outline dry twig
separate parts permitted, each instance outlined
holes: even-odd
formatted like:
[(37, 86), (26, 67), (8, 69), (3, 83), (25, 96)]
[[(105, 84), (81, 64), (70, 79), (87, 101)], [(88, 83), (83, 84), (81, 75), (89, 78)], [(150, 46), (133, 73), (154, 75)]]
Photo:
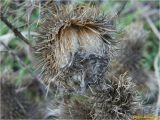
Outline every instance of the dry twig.
[[(9, 33), (11, 32), (8, 33), (4, 35), (0, 36), (0, 41), (4, 41), (2, 42), (6, 45), (8, 45), (9, 42), (15, 37), (14, 34), (15, 33)], [(26, 37), (28, 34), (28, 32), (26, 31), (22, 31), (21, 34)], [(37, 33), (33, 32), (30, 33), (30, 34), (35, 36), (38, 35)], [(4, 48), (4, 46), (0, 46), (0, 50), (1, 52)]]
[(12, 30), (16, 37), (17, 36), (18, 37), (28, 45), (31, 46), (31, 45), (27, 39), (22, 35), (20, 31), (9, 22), (6, 18), (6, 17), (3, 16), (3, 13), (1, 13), (0, 18), (2, 21), (2, 22), (6, 24), (8, 28)]
[(122, 1), (122, 4), (119, 9), (117, 13), (117, 14), (119, 17), (121, 13), (125, 7), (128, 1), (129, 0), (124, 0), (126, 1)]

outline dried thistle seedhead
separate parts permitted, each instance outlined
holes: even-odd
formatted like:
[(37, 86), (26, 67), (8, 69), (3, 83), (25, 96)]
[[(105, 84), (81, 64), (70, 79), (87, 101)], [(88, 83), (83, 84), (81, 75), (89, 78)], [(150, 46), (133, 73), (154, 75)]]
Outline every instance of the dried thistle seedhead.
[(132, 24), (126, 27), (125, 32), (126, 33), (122, 39), (120, 46), (121, 52), (120, 50), (120, 55), (118, 56), (121, 56), (119, 61), (121, 62), (126, 69), (132, 72), (132, 70), (136, 70), (135, 69), (139, 68), (139, 64), (141, 59), (142, 59), (143, 50), (145, 42), (148, 36), (148, 32), (144, 30), (143, 24), (141, 23), (132, 23)]
[(126, 75), (127, 74), (123, 74), (118, 77), (119, 78), (112, 76), (114, 75), (108, 75), (107, 80), (105, 80), (99, 88), (95, 90), (95, 93), (93, 99), (94, 104), (93, 105), (93, 110), (94, 108), (93, 115), (93, 119), (100, 119), (98, 120), (105, 119), (127, 119), (131, 118), (132, 115), (135, 115), (137, 110), (140, 109), (140, 108), (139, 96), (134, 84), (132, 82)]
[[(111, 35), (114, 31), (114, 17), (102, 15), (96, 7), (85, 6), (81, 6), (74, 8), (68, 7), (63, 5), (58, 7), (56, 4), (51, 3), (47, 6), (47, 10), (44, 6), (44, 12), (43, 17), (44, 19), (40, 25), (39, 35), (37, 43), (35, 47), (36, 51), (35, 52), (39, 59), (40, 60), (39, 65), (44, 79), (46, 84), (53, 82), (58, 86), (59, 91), (62, 91), (62, 94), (68, 94), (83, 93), (80, 95), (87, 95), (88, 99), (84, 103), (80, 102), (76, 103), (76, 102), (69, 98), (70, 102), (66, 104), (65, 102), (66, 98), (62, 96), (62, 104), (64, 101), (64, 104), (62, 108), (58, 106), (58, 107), (53, 109), (53, 111), (60, 111), (58, 118), (79, 119), (83, 116), (85, 116), (85, 119), (119, 119), (117, 118), (125, 119), (130, 117), (128, 116), (135, 114), (135, 110), (140, 106), (137, 100), (137, 93), (134, 88), (134, 84), (124, 75), (121, 76), (113, 74), (106, 76), (105, 75), (110, 57), (110, 46), (112, 43), (112, 39)], [(84, 114), (79, 106), (83, 106)], [(87, 91), (92, 90), (89, 92)]]
[[(136, 89), (134, 83), (128, 78), (126, 74), (123, 74), (117, 78), (110, 74), (111, 75), (107, 75), (106, 80), (104, 79), (100, 81), (100, 84), (92, 85), (90, 85), (90, 89), (85, 94), (85, 95), (73, 93), (72, 94), (68, 93), (64, 93), (62, 99), (62, 100), (57, 99), (59, 100), (54, 99), (54, 108), (50, 107), (54, 113), (57, 119), (94, 119), (98, 120), (105, 119), (131, 119), (132, 115), (136, 115), (138, 111), (142, 110), (141, 109), (141, 106), (139, 98), (139, 94)], [(59, 105), (55, 102), (58, 101)]]
[(148, 32), (146, 31), (145, 30), (143, 25), (144, 24), (136, 22), (138, 23), (133, 23), (125, 28), (125, 33), (122, 39), (122, 40), (118, 46), (120, 49), (119, 53), (118, 51), (118, 56), (115, 60), (115, 62), (112, 61), (111, 66), (112, 66), (112, 70), (111, 71), (116, 75), (122, 74), (123, 73), (127, 71), (129, 76), (131, 77), (134, 83), (136, 83), (137, 89), (142, 93), (144, 101), (144, 103), (153, 103), (157, 101), (159, 90), (158, 92), (158, 87), (157, 82), (153, 74), (143, 69), (141, 65), (141, 61), (143, 56), (143, 52), (144, 46), (148, 36)]
[[(89, 63), (91, 60), (101, 58), (106, 59), (107, 63), (104, 66), (108, 65), (110, 51), (109, 47), (112, 41), (111, 39), (111, 35), (114, 31), (114, 17), (102, 15), (97, 7), (91, 6), (82, 6), (76, 7), (70, 8), (72, 7), (62, 5), (58, 6), (55, 4), (50, 4), (47, 9), (44, 7), (44, 14), (42, 22), (40, 26), (39, 35), (37, 43), (35, 47), (36, 51), (35, 52), (38, 57), (39, 55), (39, 61), (40, 59), (39, 65), (42, 71), (42, 74), (47, 84), (53, 81), (57, 81), (55, 76), (60, 74), (66, 70), (71, 66), (73, 67), (76, 62), (83, 67), (83, 74), (85, 73), (84, 69), (86, 69), (85, 65), (79, 62), (87, 61), (87, 59)], [(82, 73), (80, 76), (82, 81), (83, 76)], [(75, 58), (76, 54), (79, 58)], [(76, 60), (82, 60), (77, 62)], [(96, 57), (91, 58), (95, 55)], [(67, 76), (66, 74), (62, 76)]]

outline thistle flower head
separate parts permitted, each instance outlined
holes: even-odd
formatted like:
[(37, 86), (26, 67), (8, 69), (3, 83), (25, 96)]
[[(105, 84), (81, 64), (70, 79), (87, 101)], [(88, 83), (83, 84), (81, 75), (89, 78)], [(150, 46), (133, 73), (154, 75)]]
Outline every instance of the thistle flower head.
[(36, 51), (35, 52), (38, 57), (40, 61), (38, 65), (40, 66), (42, 74), (46, 83), (50, 83), (52, 81), (56, 81), (57, 77), (58, 76), (73, 64), (73, 60), (75, 56), (75, 54), (81, 51), (80, 55), (83, 54), (85, 55), (83, 59), (90, 59), (89, 55), (93, 55), (98, 57), (102, 57), (109, 60), (109, 46), (112, 41), (111, 35), (114, 31), (114, 17), (101, 14), (97, 7), (91, 6), (85, 6), (73, 7), (75, 6), (70, 7), (62, 5), (57, 6), (56, 4), (51, 3), (47, 7), (43, 9), (43, 17), (42, 22), (40, 25), (39, 35), (37, 43), (35, 47)]
[(131, 115), (135, 115), (137, 110), (140, 108), (139, 96), (137, 90), (136, 92), (135, 86), (126, 75), (127, 74), (123, 74), (119, 76), (119, 78), (113, 76), (108, 76), (108, 80), (104, 81), (102, 85), (97, 89), (95, 89), (95, 94), (93, 98), (94, 103), (93, 106), (93, 119), (115, 119), (127, 119), (131, 118)]
[[(55, 113), (57, 118), (62, 119), (94, 119), (98, 120), (105, 119), (132, 119), (132, 115), (136, 115), (139, 110), (140, 112), (141, 108), (141, 104), (139, 98), (139, 94), (136, 89), (134, 83), (125, 75), (127, 74), (123, 74), (118, 77), (119, 78), (112, 76), (114, 75), (108, 75), (108, 76), (105, 81), (104, 79), (100, 81), (100, 84), (92, 85), (90, 87), (86, 93), (82, 95), (74, 93), (70, 94), (66, 93), (63, 94), (63, 100), (60, 101), (58, 98), (59, 105), (55, 108), (52, 110), (56, 112), (58, 111), (60, 113)], [(56, 100), (57, 99), (52, 100), (55, 102)]]
[(124, 66), (126, 68), (131, 71), (132, 70), (136, 69), (137, 68), (138, 68), (139, 63), (142, 58), (142, 54), (145, 42), (147, 38), (148, 34), (148, 32), (144, 30), (143, 24), (141, 23), (132, 23), (132, 24), (126, 27), (125, 32), (126, 33), (123, 38), (123, 41), (122, 39), (120, 46), (121, 50), (120, 57), (121, 55), (120, 60), (120, 61)]

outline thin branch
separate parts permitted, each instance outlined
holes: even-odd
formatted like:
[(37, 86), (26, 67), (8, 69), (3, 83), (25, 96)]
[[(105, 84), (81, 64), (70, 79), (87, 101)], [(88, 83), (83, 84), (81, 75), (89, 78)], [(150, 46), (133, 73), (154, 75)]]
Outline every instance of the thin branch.
[[(0, 41), (4, 41), (2, 42), (6, 45), (8, 45), (8, 44), (15, 36), (13, 32), (11, 34), (10, 32), (4, 35), (1, 35), (0, 37)], [(23, 36), (27, 36), (28, 34), (28, 32), (26, 31), (22, 31), (21, 33)], [(39, 34), (35, 32), (31, 32), (30, 34), (36, 36)], [(0, 46), (0, 52), (3, 51), (4, 47), (5, 46)]]
[(159, 40), (160, 42), (160, 34), (156, 27), (155, 26), (152, 21), (148, 16), (143, 16), (147, 19), (146, 20), (150, 26), (152, 30), (155, 34)]
[(2, 22), (6, 24), (8, 28), (12, 30), (16, 37), (17, 36), (18, 37), (28, 45), (31, 46), (31, 45), (27, 39), (23, 36), (19, 30), (15, 27), (4, 17), (2, 13), (1, 12), (0, 18), (2, 21)]
[(117, 14), (119, 17), (121, 13), (125, 7), (128, 1), (129, 0), (124, 0), (126, 1), (120, 1), (122, 2), (121, 6), (120, 6), (118, 11)]

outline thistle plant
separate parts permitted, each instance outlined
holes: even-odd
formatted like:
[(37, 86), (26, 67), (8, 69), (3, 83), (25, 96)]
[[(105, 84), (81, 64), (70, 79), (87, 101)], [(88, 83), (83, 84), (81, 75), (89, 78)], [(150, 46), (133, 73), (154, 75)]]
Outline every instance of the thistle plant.
[[(29, 85), (24, 84), (17, 89), (15, 85), (2, 80), (0, 81), (2, 86), (1, 94), (2, 110), (1, 118), (8, 118), (15, 119), (19, 118), (40, 119), (91, 119), (95, 120), (108, 119), (134, 119), (132, 115), (141, 115), (144, 113), (150, 114), (148, 111), (155, 112), (155, 107), (153, 105), (157, 102), (158, 94), (158, 87), (155, 76), (142, 68), (141, 63), (143, 56), (143, 50), (148, 34), (141, 23), (134, 23), (124, 28), (124, 33), (120, 36), (117, 35), (117, 19), (124, 8), (127, 2), (117, 2), (122, 5), (116, 15), (101, 10), (100, 4), (96, 5), (96, 3), (103, 3), (103, 1), (87, 2), (89, 1), (79, 2), (70, 0), (66, 1), (51, 0), (45, 1), (41, 0), (35, 1), (20, 1), (14, 0), (15, 4), (10, 1), (5, 3), (11, 6), (10, 10), (16, 6), (15, 11), (17, 13), (27, 11), (26, 15), (16, 14), (13, 15), (18, 19), (22, 19), (30, 28), (36, 21), (36, 32), (34, 37), (35, 43), (34, 45), (21, 33), (19, 27), (17, 28), (6, 18), (4, 13), (5, 9), (2, 10), (0, 19), (13, 31), (15, 35), (28, 45), (28, 48), (35, 53), (31, 58), (36, 65), (34, 71), (24, 64), (15, 53), (11, 51), (9, 47), (0, 41), (0, 42), (18, 62), (22, 64), (32, 76), (35, 80), (25, 80), (21, 82), (27, 83), (30, 81)], [(38, 12), (38, 20), (32, 20), (31, 12)], [(9, 77), (9, 81), (13, 82), (15, 78)], [(5, 15), (12, 15), (9, 11), (9, 13)], [(38, 76), (35, 71), (39, 72)]]
[[(108, 66), (110, 66), (111, 56), (111, 52), (113, 45), (116, 41), (111, 37), (116, 30), (115, 25), (116, 16), (106, 15), (102, 14), (98, 8), (94, 6), (87, 5), (85, 6), (81, 5), (71, 8), (67, 5), (63, 5), (57, 6), (54, 2), (50, 2), (46, 8), (44, 5), (43, 18), (41, 25), (40, 23), (39, 35), (35, 49), (36, 49), (35, 53), (39, 61), (39, 68), (41, 71), (43, 80), (46, 85), (51, 86), (53, 85), (57, 87), (52, 91), (58, 91), (55, 95), (54, 104), (60, 103), (59, 104), (55, 109), (60, 112), (58, 118), (73, 119), (81, 119), (83, 115), (85, 118), (82, 119), (128, 119), (132, 115), (134, 115), (139, 108), (140, 104), (138, 100), (138, 94), (134, 84), (125, 73), (126, 71), (121, 75), (119, 74), (108, 74)], [(78, 100), (82, 97), (82, 101)], [(82, 108), (78, 107), (82, 105)]]

